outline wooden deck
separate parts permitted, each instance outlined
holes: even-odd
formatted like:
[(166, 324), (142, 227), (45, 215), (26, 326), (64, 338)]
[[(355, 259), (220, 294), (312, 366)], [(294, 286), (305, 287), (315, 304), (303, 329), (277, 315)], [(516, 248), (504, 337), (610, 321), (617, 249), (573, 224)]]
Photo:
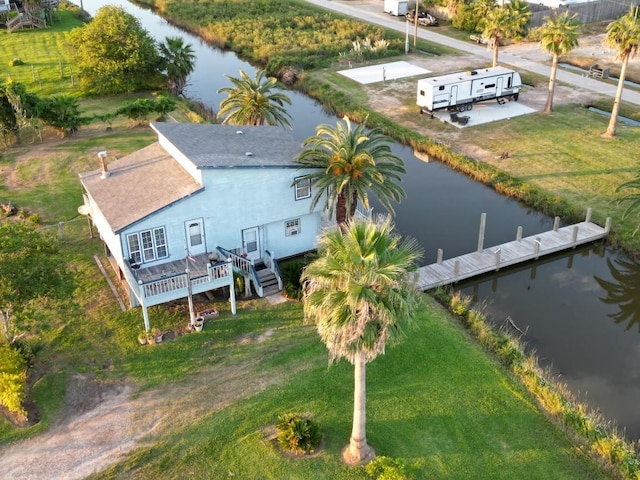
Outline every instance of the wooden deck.
[(517, 236), (516, 240), (489, 248), (481, 248), (477, 251), (418, 268), (418, 276), (417, 287), (420, 291), (424, 291), (453, 283), (510, 266), (536, 259), (540, 257), (576, 247), (580, 245), (600, 240), (608, 234), (611, 220), (607, 219), (607, 225), (603, 228), (589, 221), (590, 213), (586, 221), (576, 224), (558, 228), (559, 219), (557, 219), (553, 230), (524, 238)]

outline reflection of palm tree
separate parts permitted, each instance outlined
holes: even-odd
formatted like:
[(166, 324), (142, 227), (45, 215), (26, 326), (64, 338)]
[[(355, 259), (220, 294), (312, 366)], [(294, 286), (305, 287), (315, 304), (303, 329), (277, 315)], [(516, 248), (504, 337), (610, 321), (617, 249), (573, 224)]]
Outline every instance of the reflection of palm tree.
[(607, 294), (606, 298), (599, 297), (605, 304), (614, 305), (618, 305), (620, 311), (607, 315), (613, 319), (615, 323), (621, 323), (627, 322), (626, 330), (630, 330), (634, 324), (638, 324), (638, 328), (640, 332), (640, 265), (629, 259), (616, 258), (615, 263), (607, 258), (607, 265), (614, 280), (614, 282), (607, 281), (596, 276), (595, 279), (602, 288), (606, 290)]

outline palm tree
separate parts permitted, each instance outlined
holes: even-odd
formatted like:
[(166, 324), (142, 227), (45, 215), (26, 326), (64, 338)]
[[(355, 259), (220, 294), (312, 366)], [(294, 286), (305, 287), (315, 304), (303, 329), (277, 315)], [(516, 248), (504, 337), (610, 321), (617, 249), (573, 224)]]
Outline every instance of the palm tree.
[(553, 56), (552, 65), (550, 76), (547, 101), (544, 112), (550, 114), (553, 110), (553, 100), (555, 89), (555, 82), (557, 71), (559, 57), (565, 55), (578, 46), (578, 40), (579, 36), (577, 30), (579, 23), (576, 19), (577, 14), (570, 16), (568, 10), (561, 14), (546, 18), (546, 23), (542, 28), (540, 45), (542, 49)]
[(348, 117), (344, 117), (342, 122), (338, 121), (336, 127), (324, 124), (316, 127), (316, 135), (308, 138), (303, 142), (303, 147), (308, 147), (296, 158), (301, 168), (311, 168), (315, 170), (297, 179), (294, 183), (310, 180), (316, 188), (316, 192), (312, 200), (311, 209), (324, 197), (324, 209), (329, 211), (329, 218), (335, 212), (338, 225), (344, 225), (355, 213), (359, 200), (367, 211), (369, 207), (368, 193), (372, 193), (390, 213), (393, 213), (392, 200), (398, 202), (407, 195), (399, 184), (405, 171), (402, 159), (392, 153), (389, 143), (390, 139), (377, 128), (366, 132), (363, 124), (353, 127)]
[(402, 326), (411, 322), (418, 308), (421, 294), (413, 287), (409, 274), (422, 254), (415, 240), (401, 238), (395, 232), (389, 216), (383, 223), (375, 223), (370, 220), (361, 222), (350, 221), (343, 232), (336, 230), (326, 231), (319, 239), (318, 257), (304, 269), (301, 280), (303, 285), (303, 306), (306, 319), (314, 322), (320, 337), (328, 348), (330, 362), (344, 358), (354, 365), (354, 407), (352, 433), (349, 444), (343, 451), (343, 459), (350, 464), (362, 464), (370, 460), (374, 455), (366, 440), (366, 364), (384, 352), (387, 343), (397, 340), (402, 333)]
[(191, 44), (184, 45), (184, 40), (180, 37), (166, 37), (164, 42), (159, 45), (162, 69), (166, 72), (167, 84), (167, 88), (170, 93), (177, 95), (181, 95), (186, 86), (188, 77), (194, 71), (196, 58)]
[(531, 14), (528, 9), (526, 3), (520, 0), (513, 0), (508, 4), (489, 10), (481, 24), (482, 32), (482, 36), (489, 39), (493, 48), (493, 67), (497, 66), (499, 45), (500, 39), (505, 38), (517, 38), (523, 33), (527, 23)]
[(271, 91), (276, 87), (277, 81), (274, 77), (266, 77), (265, 70), (258, 70), (253, 80), (245, 72), (240, 70), (240, 79), (225, 75), (235, 86), (218, 89), (218, 93), (225, 93), (229, 96), (220, 103), (221, 108), (217, 115), (218, 118), (224, 117), (223, 124), (247, 125), (278, 125), (291, 127), (290, 122), (291, 117), (284, 107), (284, 104), (291, 105), (291, 101), (285, 94)]
[(603, 136), (611, 138), (615, 136), (616, 132), (616, 123), (623, 90), (628, 62), (637, 53), (640, 43), (640, 23), (638, 17), (640, 7), (631, 7), (628, 13), (608, 25), (605, 39), (605, 43), (610, 47), (617, 49), (616, 59), (622, 62), (619, 80), (608, 127)]

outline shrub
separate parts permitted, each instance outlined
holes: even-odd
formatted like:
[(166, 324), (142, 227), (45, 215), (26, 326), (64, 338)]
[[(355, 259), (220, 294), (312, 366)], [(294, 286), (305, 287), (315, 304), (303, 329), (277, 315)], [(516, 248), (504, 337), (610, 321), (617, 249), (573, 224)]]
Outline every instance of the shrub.
[(403, 460), (390, 458), (390, 457), (381, 456), (376, 458), (364, 467), (365, 472), (368, 478), (376, 480), (405, 480), (413, 478)]
[(10, 67), (24, 65), (24, 62), (19, 58), (13, 58), (9, 63), (9, 65)]
[(306, 265), (305, 261), (297, 260), (295, 261), (287, 262), (280, 265), (280, 269), (283, 281), (283, 292), (286, 297), (290, 299), (299, 300), (302, 298), (302, 287), (300, 281), (302, 271)]
[(276, 426), (278, 443), (282, 449), (298, 454), (313, 453), (320, 444), (322, 438), (319, 427), (316, 422), (307, 417), (294, 413), (289, 413), (280, 417)]
[(5, 341), (0, 341), (0, 404), (6, 407), (9, 411), (26, 417), (26, 413), (22, 407), (22, 403), (25, 397), (26, 385), (26, 362), (22, 354)]

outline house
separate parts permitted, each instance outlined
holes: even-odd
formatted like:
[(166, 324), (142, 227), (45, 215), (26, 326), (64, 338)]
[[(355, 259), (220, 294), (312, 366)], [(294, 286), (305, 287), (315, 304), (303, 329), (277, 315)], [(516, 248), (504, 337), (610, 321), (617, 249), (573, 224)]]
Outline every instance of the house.
[[(78, 210), (89, 216), (104, 242), (107, 255), (119, 276), (127, 284), (131, 306), (142, 306), (146, 329), (150, 328), (147, 307), (163, 303), (221, 287), (229, 287), (233, 313), (235, 309), (233, 271), (244, 275), (248, 290), (252, 286), (260, 297), (268, 293), (266, 283), (273, 282), (275, 290), (283, 288), (276, 260), (297, 255), (316, 248), (316, 240), (321, 228), (321, 205), (311, 211), (311, 183), (293, 183), (295, 179), (307, 173), (295, 161), (302, 147), (284, 128), (269, 126), (238, 126), (203, 124), (151, 123), (150, 127), (157, 133), (158, 141), (123, 158), (113, 159), (104, 151), (98, 153), (102, 168), (79, 175), (85, 203)], [(190, 312), (193, 320), (193, 308), (190, 300)]]

